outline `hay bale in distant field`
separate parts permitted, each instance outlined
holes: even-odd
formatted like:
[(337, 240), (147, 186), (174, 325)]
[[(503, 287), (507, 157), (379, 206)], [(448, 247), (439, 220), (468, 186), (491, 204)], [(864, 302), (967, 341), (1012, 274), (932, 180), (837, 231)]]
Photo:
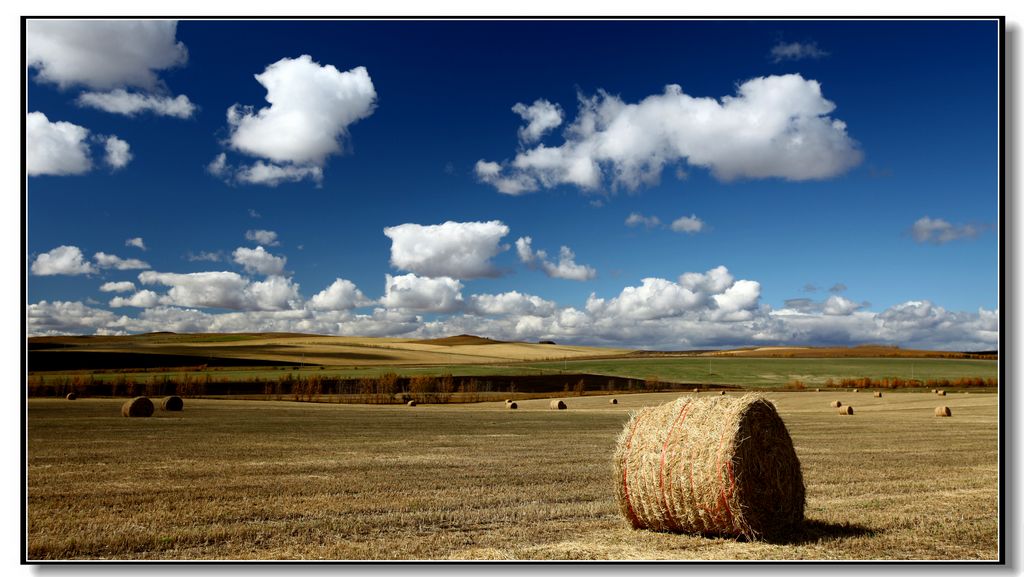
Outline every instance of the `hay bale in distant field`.
[(726, 395), (726, 390), (725, 392), (724, 390), (720, 392), (720, 395)]
[(662, 531), (716, 534), (754, 538), (784, 534), (803, 521), (805, 490), (798, 458), (785, 425), (771, 402), (756, 393), (740, 397), (684, 397), (657, 407), (647, 407), (633, 413), (618, 439), (614, 459), (615, 481), (619, 509), (633, 527)]
[(883, 397), (882, 396), (882, 392), (881, 391), (878, 391), (874, 392), (874, 397), (879, 398)]
[(66, 394), (66, 400), (76, 400), (77, 398), (77, 394), (73, 392)]
[(504, 403), (508, 404), (514, 402), (510, 399), (505, 399)]
[(815, 391), (816, 392), (820, 392), (821, 390), (820, 388), (816, 388)]
[(854, 388), (852, 392), (855, 393), (859, 392), (859, 389), (855, 388)]
[(938, 392), (938, 390), (937, 389), (933, 389), (930, 391), (934, 394)]
[(700, 389), (698, 388), (694, 388), (693, 391), (695, 393), (699, 393), (700, 391)]
[(410, 407), (414, 407), (418, 405), (417, 404), (415, 400), (410, 400), (405, 404)]
[(552, 409), (563, 410), (567, 408), (566, 404), (561, 400), (555, 399), (550, 401), (549, 406)]
[(934, 412), (935, 416), (940, 417), (951, 417), (951, 411), (949, 407), (945, 406), (936, 407)]
[(151, 417), (154, 411), (154, 406), (151, 400), (144, 396), (140, 396), (129, 400), (124, 403), (121, 408), (122, 416), (129, 417)]
[(619, 404), (619, 400), (613, 397), (614, 398), (608, 399), (608, 404), (611, 405), (615, 405)]
[(852, 406), (847, 406), (843, 407), (839, 407), (838, 414), (843, 415), (853, 415), (854, 411)]
[(183, 411), (183, 401), (181, 397), (172, 395), (165, 398), (161, 401), (161, 409), (165, 411)]
[(835, 408), (841, 407), (842, 405), (841, 401), (837, 400), (833, 400), (831, 404), (832, 407)]
[(513, 401), (511, 402), (506, 403), (506, 408), (509, 409), (517, 409), (518, 407), (517, 403)]
[(946, 396), (946, 391), (944, 390), (938, 390), (937, 393), (940, 396)]

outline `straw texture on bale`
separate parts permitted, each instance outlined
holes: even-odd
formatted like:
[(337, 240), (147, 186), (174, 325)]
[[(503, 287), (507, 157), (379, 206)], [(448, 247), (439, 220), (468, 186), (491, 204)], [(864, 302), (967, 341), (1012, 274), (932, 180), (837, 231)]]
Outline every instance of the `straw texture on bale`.
[(945, 406), (936, 407), (934, 412), (935, 416), (940, 417), (951, 417), (951, 411), (949, 407)]
[(173, 395), (165, 398), (161, 401), (161, 408), (165, 411), (183, 411), (183, 401), (181, 397)]
[(882, 392), (878, 391), (874, 393), (874, 397), (881, 398), (882, 396)]
[(852, 406), (847, 406), (843, 407), (839, 407), (838, 414), (843, 415), (853, 415), (854, 411)]
[(618, 404), (618, 400), (615, 398), (613, 398), (609, 400), (610, 405), (611, 404)]
[(417, 406), (417, 404), (415, 400), (411, 400), (406, 403), (406, 405), (412, 407)]
[(772, 403), (760, 395), (750, 394), (740, 397), (684, 397), (657, 407), (647, 407), (633, 413), (619, 437), (614, 457), (614, 479), (619, 509), (633, 527), (662, 531), (741, 536), (756, 538), (784, 534), (803, 521), (805, 490), (799, 462), (787, 429)]
[(76, 400), (77, 398), (77, 394), (73, 392), (66, 394), (66, 400)]
[(940, 396), (946, 396), (946, 391), (944, 390), (938, 390), (937, 393)]
[(154, 411), (154, 406), (151, 400), (144, 396), (140, 396), (129, 400), (124, 403), (121, 410), (122, 416), (129, 417), (151, 417)]
[(841, 401), (837, 400), (834, 400), (831, 404), (832, 407), (835, 408), (841, 407), (842, 405)]
[(566, 404), (561, 400), (551, 400), (549, 405), (551, 409), (563, 410), (567, 408)]
[(509, 402), (505, 404), (508, 409), (517, 409), (518, 407), (517, 403), (515, 402)]

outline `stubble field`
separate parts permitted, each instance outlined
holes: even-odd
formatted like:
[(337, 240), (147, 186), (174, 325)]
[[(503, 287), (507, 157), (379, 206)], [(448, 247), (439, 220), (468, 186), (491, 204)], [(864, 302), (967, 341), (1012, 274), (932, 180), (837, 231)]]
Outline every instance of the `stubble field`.
[[(927, 393), (895, 392), (876, 399), (866, 392), (771, 392), (795, 443), (807, 488), (806, 522), (800, 532), (778, 542), (747, 542), (726, 538), (633, 531), (617, 510), (610, 461), (615, 441), (631, 409), (673, 400), (678, 393), (622, 395), (613, 407), (604, 396), (566, 397), (569, 411), (548, 411), (547, 400), (522, 401), (514, 412), (498, 403), (406, 407), (186, 399), (185, 411), (136, 420), (119, 417), (120, 399), (28, 400), (28, 559), (937, 559), (995, 559), (998, 555), (998, 397), (994, 394), (955, 394), (942, 398)], [(835, 398), (857, 408), (854, 416), (840, 417), (827, 405)], [(934, 418), (935, 405), (950, 405), (953, 418)]]

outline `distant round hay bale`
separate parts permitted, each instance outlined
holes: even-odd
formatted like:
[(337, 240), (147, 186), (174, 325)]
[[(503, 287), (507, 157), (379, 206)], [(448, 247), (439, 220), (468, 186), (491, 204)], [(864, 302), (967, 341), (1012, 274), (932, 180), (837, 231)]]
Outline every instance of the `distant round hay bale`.
[(859, 389), (855, 388), (854, 388), (852, 392), (855, 393), (859, 392)]
[(508, 404), (514, 402), (510, 399), (505, 399), (504, 403)]
[(563, 410), (567, 408), (566, 404), (561, 400), (555, 399), (550, 401), (549, 406), (552, 409)]
[(944, 390), (938, 390), (937, 393), (940, 396), (946, 396), (946, 391)]
[(76, 400), (77, 398), (77, 394), (73, 392), (71, 392), (66, 395), (66, 400)]
[(611, 398), (609, 401), (610, 404), (618, 404), (618, 402), (617, 398)]
[(720, 395), (726, 395), (726, 390), (725, 392), (724, 390), (720, 392)]
[(842, 405), (841, 401), (837, 400), (833, 400), (835, 401), (832, 401), (831, 406), (834, 408), (838, 408), (842, 406)]
[(509, 409), (517, 409), (518, 407), (517, 403), (515, 402), (508, 402), (510, 403), (506, 403), (506, 408)]
[(181, 397), (172, 395), (165, 398), (161, 401), (161, 409), (165, 411), (183, 411), (183, 401)]
[(948, 406), (937, 406), (934, 411), (935, 416), (940, 417), (951, 417), (951, 411)]
[(693, 391), (695, 393), (699, 393), (700, 391), (700, 389), (698, 388), (694, 388)]
[(820, 388), (816, 388), (815, 391), (816, 392), (820, 392), (821, 390)]
[(882, 392), (880, 391), (876, 391), (873, 396), (877, 398), (881, 398), (882, 396)]
[(633, 527), (662, 531), (715, 534), (756, 538), (785, 533), (803, 521), (805, 490), (799, 462), (787, 429), (772, 403), (760, 395), (748, 394), (741, 397), (684, 397), (657, 407), (647, 407), (633, 413), (618, 439), (614, 457), (615, 480), (619, 509)]
[(938, 390), (937, 389), (933, 389), (930, 391), (934, 394), (938, 392)]
[(144, 396), (140, 396), (129, 400), (124, 403), (121, 408), (122, 416), (129, 417), (151, 417), (154, 411), (154, 406), (151, 400)]
[(415, 400), (410, 400), (405, 404), (410, 407), (414, 407), (418, 405), (417, 404)]
[(838, 408), (838, 414), (843, 415), (853, 415), (854, 411), (852, 406), (847, 406), (843, 407)]

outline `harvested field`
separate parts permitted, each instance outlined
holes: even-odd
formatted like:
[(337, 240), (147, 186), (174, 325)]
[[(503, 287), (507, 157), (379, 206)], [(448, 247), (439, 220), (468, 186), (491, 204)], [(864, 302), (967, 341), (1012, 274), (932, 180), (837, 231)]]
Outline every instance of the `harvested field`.
[(618, 406), (601, 396), (572, 398), (573, 411), (551, 412), (548, 399), (517, 400), (519, 410), (508, 411), (503, 401), (455, 406), (424, 405), (413, 412), (398, 406), (335, 405), (187, 399), (187, 412), (158, 412), (148, 420), (119, 417), (120, 399), (30, 399), (28, 409), (28, 559), (992, 559), (997, 557), (997, 395), (959, 396), (951, 407), (957, 418), (934, 418), (934, 394), (901, 392), (886, 399), (860, 398), (856, 418), (839, 418), (811, 393), (770, 394), (792, 437), (806, 483), (806, 525), (787, 541), (757, 542), (632, 530), (617, 510), (610, 457), (630, 410), (674, 400), (678, 394), (620, 395)]

